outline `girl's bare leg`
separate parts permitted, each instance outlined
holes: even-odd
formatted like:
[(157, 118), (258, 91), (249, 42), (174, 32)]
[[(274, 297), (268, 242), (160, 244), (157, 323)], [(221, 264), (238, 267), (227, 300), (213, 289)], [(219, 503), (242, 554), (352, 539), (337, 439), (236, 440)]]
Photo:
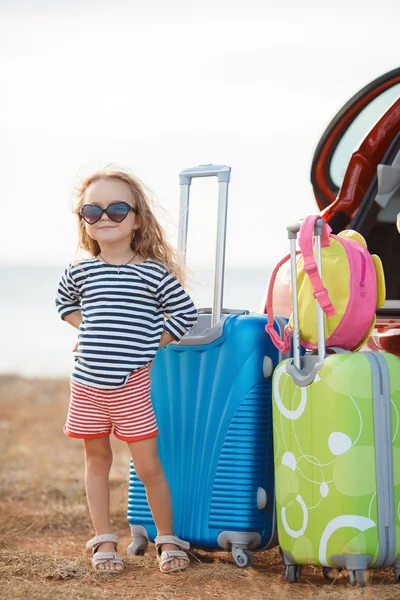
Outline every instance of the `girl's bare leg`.
[[(174, 535), (173, 525), (171, 496), (168, 483), (158, 456), (157, 441), (156, 437), (128, 443), (137, 475), (144, 485), (146, 489), (147, 498), (157, 529), (159, 535)], [(164, 570), (166, 571), (175, 566), (183, 566), (187, 563), (180, 559), (173, 559), (169, 564), (165, 565)], [(172, 544), (162, 544), (161, 551), (180, 549)]]
[[(100, 438), (90, 439), (84, 439), (86, 466), (85, 476), (86, 492), (89, 509), (96, 535), (111, 533), (110, 514), (110, 504), (109, 473), (111, 466), (113, 457), (110, 443), (109, 436)], [(123, 569), (122, 565), (107, 562), (102, 565), (98, 565), (98, 570), (108, 570), (111, 568), (119, 570)], [(106, 542), (100, 545), (98, 551), (105, 552), (115, 552), (115, 545), (110, 542)]]

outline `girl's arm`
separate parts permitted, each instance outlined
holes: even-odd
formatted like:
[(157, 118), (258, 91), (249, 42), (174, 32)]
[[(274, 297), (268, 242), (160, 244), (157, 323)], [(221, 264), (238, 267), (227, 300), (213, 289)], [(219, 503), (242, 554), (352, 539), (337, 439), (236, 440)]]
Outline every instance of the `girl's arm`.
[(169, 333), (165, 330), (162, 333), (160, 341), (159, 348), (161, 348), (170, 343), (176, 341), (174, 337)]
[(80, 282), (81, 278), (74, 279), (80, 271), (71, 265), (66, 268), (59, 282), (56, 299), (55, 300), (56, 306), (61, 318), (65, 320), (75, 327), (79, 327), (80, 322), (82, 321), (81, 312), (81, 297)]
[(81, 310), (77, 310), (73, 312), (68, 314), (64, 317), (64, 320), (74, 327), (78, 329), (82, 321), (82, 315)]
[(164, 324), (164, 330), (161, 339), (163, 342), (168, 339), (164, 344), (174, 340), (177, 341), (190, 330), (197, 320), (198, 316), (197, 310), (192, 300), (176, 278), (176, 277), (167, 271), (164, 275), (160, 283), (158, 290), (158, 295), (162, 307), (164, 311), (168, 316)]

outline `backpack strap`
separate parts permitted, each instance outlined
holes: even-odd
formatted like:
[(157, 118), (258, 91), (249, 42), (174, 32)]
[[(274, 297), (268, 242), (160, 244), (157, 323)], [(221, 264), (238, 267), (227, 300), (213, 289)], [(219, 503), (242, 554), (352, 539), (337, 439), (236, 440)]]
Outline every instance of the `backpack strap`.
[[(313, 215), (305, 218), (300, 228), (299, 241), (300, 248), (304, 261), (304, 270), (309, 278), (313, 291), (314, 298), (316, 299), (327, 316), (332, 316), (337, 314), (328, 294), (328, 290), (323, 285), (313, 253), (313, 239), (315, 224), (321, 215)], [(322, 232), (321, 247), (329, 247), (329, 236), (332, 230), (326, 222)]]
[[(284, 330), (284, 339), (282, 340), (274, 328), (273, 301), (273, 290), (277, 274), (281, 266), (287, 262), (290, 258), (290, 254), (287, 254), (275, 267), (271, 275), (268, 288), (266, 307), (267, 309), (268, 323), (265, 328), (266, 331), (270, 336), (275, 346), (280, 352), (285, 353), (289, 350), (291, 345), (288, 327), (287, 324)], [(298, 255), (300, 252), (297, 252)]]

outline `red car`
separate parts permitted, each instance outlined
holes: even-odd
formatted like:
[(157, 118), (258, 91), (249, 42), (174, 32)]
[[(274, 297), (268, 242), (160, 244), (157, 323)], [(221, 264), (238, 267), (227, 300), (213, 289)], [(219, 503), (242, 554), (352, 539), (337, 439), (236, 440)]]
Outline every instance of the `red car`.
[[(316, 200), (322, 215), (336, 233), (346, 228), (356, 229), (366, 238), (370, 252), (379, 255), (383, 263), (386, 282), (387, 300), (384, 306), (377, 311), (377, 325), (368, 343), (368, 348), (383, 350), (400, 355), (400, 162), (400, 67), (369, 83), (348, 101), (330, 123), (321, 137), (312, 161), (311, 180)], [(288, 285), (277, 281), (274, 296), (274, 311), (287, 317), (290, 311)]]

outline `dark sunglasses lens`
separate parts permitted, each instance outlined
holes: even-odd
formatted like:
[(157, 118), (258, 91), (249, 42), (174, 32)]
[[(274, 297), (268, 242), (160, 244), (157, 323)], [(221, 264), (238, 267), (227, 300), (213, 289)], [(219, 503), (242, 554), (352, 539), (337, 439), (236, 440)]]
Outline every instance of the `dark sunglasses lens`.
[(109, 218), (115, 222), (119, 222), (123, 221), (129, 212), (130, 208), (126, 203), (116, 203), (111, 205), (107, 207), (106, 212)]
[(96, 222), (100, 217), (102, 213), (102, 211), (100, 207), (96, 205), (84, 205), (81, 210), (81, 215), (82, 217), (87, 223), (92, 224)]

